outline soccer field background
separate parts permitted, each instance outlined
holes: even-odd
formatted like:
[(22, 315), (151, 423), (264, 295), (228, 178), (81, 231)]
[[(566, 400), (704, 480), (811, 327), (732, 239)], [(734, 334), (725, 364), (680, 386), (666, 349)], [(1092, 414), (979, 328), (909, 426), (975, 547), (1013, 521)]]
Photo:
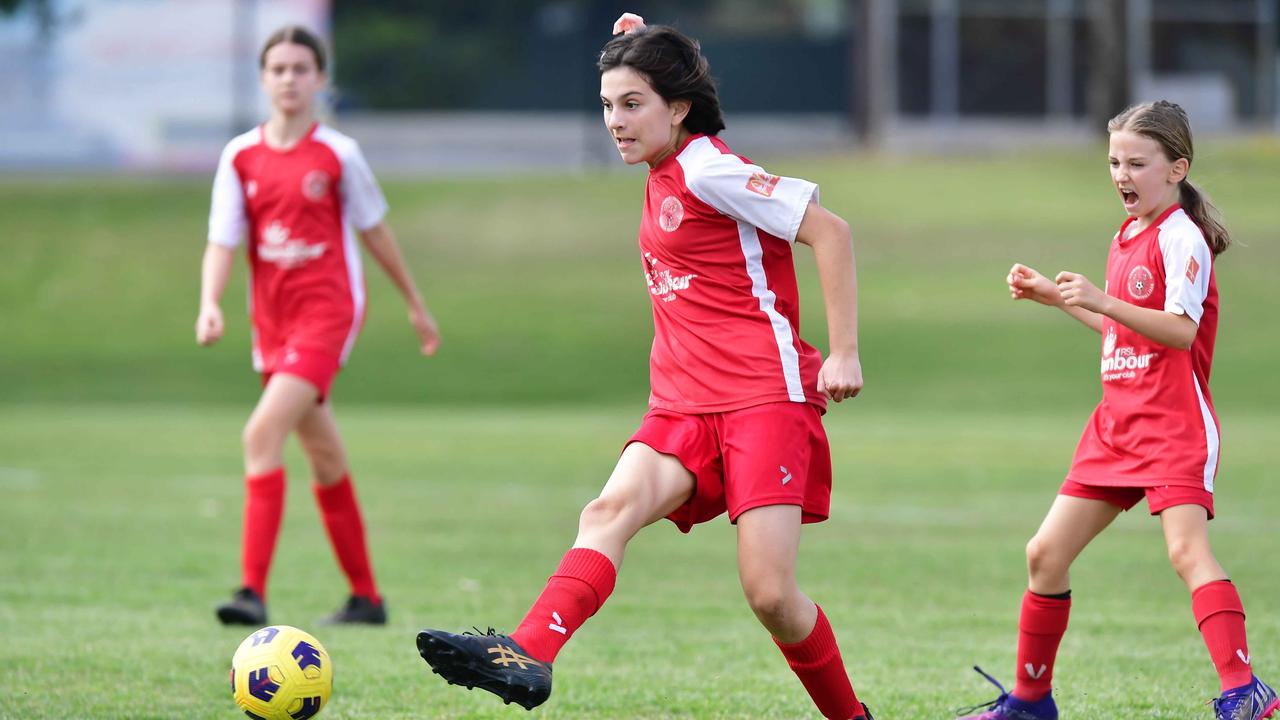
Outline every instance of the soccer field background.
[[(367, 260), (371, 302), (364, 334), (333, 395), (366, 513), (374, 562), (392, 614), (387, 628), (317, 628), (314, 620), (337, 606), (346, 591), (318, 521), (301, 454), (289, 447), (290, 497), (270, 589), (271, 620), (314, 631), (333, 656), (337, 680), (325, 718), (495, 718), (525, 715), (490, 696), (445, 686), (417, 656), (412, 637), (421, 627), (512, 629), (573, 537), (578, 509), (595, 494), (644, 408), (651, 321), (635, 243), (644, 173), (385, 183), (393, 225), (442, 328), (444, 343), (436, 359), (418, 358), (401, 304), (381, 272)], [(242, 262), (224, 302), (229, 334), (217, 348), (200, 349), (192, 339), (208, 204), (208, 179), (0, 180), (0, 328), (0, 718), (236, 718), (225, 678), (231, 654), (248, 629), (222, 629), (210, 610), (236, 583), (241, 496), (239, 432), (258, 390), (249, 366)], [(1048, 506), (1098, 392), (1097, 337), (1056, 311), (1008, 300), (1002, 278), (1013, 261), (1101, 278), (1109, 239), (1122, 218), (1100, 147), (1088, 152), (999, 158), (851, 157), (769, 163), (769, 169), (819, 181), (824, 203), (850, 221), (858, 254), (865, 395), (827, 414), (837, 478), (830, 522), (806, 529), (799, 579), (832, 618), (854, 684), (881, 720), (950, 717), (951, 709), (995, 696), (972, 663), (1011, 682), (1017, 609), (1025, 583), (1022, 548)], [(736, 580), (732, 529), (722, 518), (683, 536), (664, 521), (632, 544), (614, 596), (559, 657), (552, 700), (532, 716), (559, 718), (793, 718), (814, 716), (803, 690), (746, 606)], [(1225, 441), (1213, 538), (1216, 552), (1242, 590), (1258, 674), (1280, 680), (1275, 480), (1280, 333), (1274, 320), (1280, 149), (1274, 142), (1204, 143), (1192, 173), (1218, 202), (1238, 243), (1216, 265), (1223, 312), (1212, 383)], [(1207, 718), (1217, 681), (1191, 618), (1189, 597), (1165, 559), (1158, 522), (1135, 510), (1086, 551), (1073, 573), (1074, 610), (1055, 680), (1064, 718)], [(810, 251), (799, 248), (806, 339), (825, 347), (825, 324)]]

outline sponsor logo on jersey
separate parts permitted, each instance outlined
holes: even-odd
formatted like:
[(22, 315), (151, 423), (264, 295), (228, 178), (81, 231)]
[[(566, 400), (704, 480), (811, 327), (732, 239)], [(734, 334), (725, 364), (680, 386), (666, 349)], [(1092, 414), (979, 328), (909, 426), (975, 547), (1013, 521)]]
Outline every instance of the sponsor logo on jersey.
[(659, 224), (662, 229), (667, 232), (674, 232), (680, 225), (683, 219), (684, 209), (682, 204), (679, 199), (674, 196), (668, 196), (663, 199), (660, 207), (659, 220)]
[(780, 178), (776, 176), (763, 172), (754, 172), (748, 180), (746, 187), (749, 190), (765, 197), (771, 197)]
[(650, 253), (645, 251), (643, 260), (647, 286), (652, 295), (659, 297), (666, 303), (675, 300), (679, 291), (687, 290), (697, 274), (679, 275), (673, 274), (669, 268), (658, 268), (659, 261)]
[(1143, 265), (1137, 265), (1130, 271), (1127, 282), (1127, 288), (1130, 295), (1137, 300), (1144, 300), (1150, 296), (1154, 290), (1154, 277), (1151, 271)]
[(1109, 328), (1103, 342), (1103, 357), (1101, 363), (1102, 380), (1106, 381), (1135, 378), (1139, 370), (1145, 371), (1151, 365), (1156, 353), (1137, 354), (1132, 347), (1117, 347), (1117, 336), (1114, 328)]
[(290, 231), (278, 221), (274, 221), (262, 231), (262, 239), (257, 249), (259, 258), (264, 261), (273, 263), (286, 269), (300, 266), (323, 255), (326, 249), (324, 244), (308, 245), (305, 239), (290, 238)]
[(1191, 283), (1195, 283), (1198, 276), (1200, 265), (1194, 257), (1189, 257), (1188, 260), (1185, 272), (1187, 278)]
[(331, 183), (331, 178), (325, 171), (316, 169), (309, 172), (305, 175), (302, 181), (302, 192), (307, 199), (314, 201), (321, 201), (326, 197)]

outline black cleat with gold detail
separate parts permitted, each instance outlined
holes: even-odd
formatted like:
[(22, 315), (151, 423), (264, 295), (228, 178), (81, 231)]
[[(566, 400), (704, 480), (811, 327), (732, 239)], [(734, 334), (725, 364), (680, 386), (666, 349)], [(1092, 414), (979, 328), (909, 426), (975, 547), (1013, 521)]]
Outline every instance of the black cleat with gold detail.
[(449, 683), (470, 688), (478, 687), (496, 695), (508, 704), (514, 702), (529, 710), (545, 702), (550, 695), (552, 683), (552, 666), (529, 657), (522, 647), (508, 636), (498, 634), (490, 627), (487, 632), (456, 634), (430, 629), (421, 631), (417, 636), (417, 646), (420, 654), (436, 673)]

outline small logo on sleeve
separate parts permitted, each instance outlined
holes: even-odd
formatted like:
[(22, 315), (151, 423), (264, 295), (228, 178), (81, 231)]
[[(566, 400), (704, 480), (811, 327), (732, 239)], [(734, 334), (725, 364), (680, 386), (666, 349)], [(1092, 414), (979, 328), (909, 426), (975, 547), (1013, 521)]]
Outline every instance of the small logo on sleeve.
[(771, 197), (780, 178), (763, 172), (754, 172), (748, 180), (746, 187), (749, 190), (765, 197)]
[(1188, 280), (1194, 284), (1198, 276), (1200, 265), (1194, 257), (1189, 257), (1188, 260), (1185, 273)]
[(1143, 300), (1151, 296), (1154, 290), (1154, 277), (1151, 271), (1144, 266), (1138, 265), (1131, 270), (1128, 277), (1127, 288), (1130, 295), (1137, 300)]

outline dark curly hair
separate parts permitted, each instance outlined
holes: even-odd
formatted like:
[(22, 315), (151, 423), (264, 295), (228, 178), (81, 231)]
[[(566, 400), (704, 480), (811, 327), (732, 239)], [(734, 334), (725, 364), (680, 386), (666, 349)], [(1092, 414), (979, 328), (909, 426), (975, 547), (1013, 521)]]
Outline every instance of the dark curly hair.
[(616, 36), (604, 46), (597, 63), (600, 73), (619, 67), (628, 67), (647, 78), (650, 85), (668, 104), (679, 99), (690, 102), (690, 109), (682, 124), (689, 132), (714, 136), (725, 128), (715, 82), (711, 75), (707, 59), (701, 53), (699, 43), (672, 28), (664, 26), (649, 26), (633, 32)]

